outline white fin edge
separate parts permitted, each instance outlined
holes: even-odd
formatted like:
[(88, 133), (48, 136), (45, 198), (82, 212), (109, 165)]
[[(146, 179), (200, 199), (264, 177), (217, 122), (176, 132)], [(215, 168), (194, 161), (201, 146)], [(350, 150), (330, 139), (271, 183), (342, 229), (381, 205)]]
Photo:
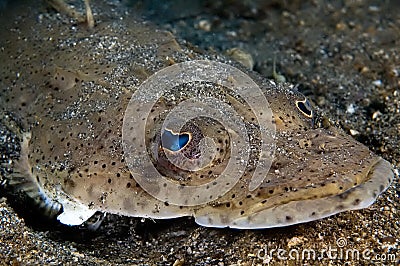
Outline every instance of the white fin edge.
[(86, 205), (74, 200), (69, 197), (63, 192), (58, 194), (57, 200), (62, 206), (63, 212), (57, 216), (57, 220), (63, 224), (67, 225), (72, 226), (80, 225), (86, 221), (95, 214), (96, 210), (90, 208)]

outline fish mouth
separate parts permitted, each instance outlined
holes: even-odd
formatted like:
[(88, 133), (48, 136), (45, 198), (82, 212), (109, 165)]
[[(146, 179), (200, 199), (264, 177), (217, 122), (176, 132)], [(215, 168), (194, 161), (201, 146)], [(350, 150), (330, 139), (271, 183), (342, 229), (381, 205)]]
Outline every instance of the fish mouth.
[(394, 176), (393, 168), (389, 162), (378, 156), (372, 155), (370, 159), (361, 167), (363, 171), (359, 173), (362, 182), (355, 184), (339, 193), (329, 193), (315, 197), (310, 197), (306, 198), (302, 196), (293, 198), (289, 201), (277, 203), (266, 207), (257, 202), (254, 206), (250, 206), (248, 214), (243, 216), (229, 217), (225, 214), (214, 214), (196, 213), (195, 218), (197, 223), (201, 225), (217, 227), (231, 227), (241, 229), (261, 229), (287, 226), (295, 224), (304, 223), (324, 218), (344, 211), (361, 209), (369, 207), (377, 198), (381, 194), (389, 187), (393, 180)]
[[(321, 219), (344, 211), (361, 209), (369, 207), (373, 203), (374, 203), (377, 197), (387, 189), (393, 180), (394, 174), (390, 163), (382, 158), (379, 158), (366, 174), (366, 180), (365, 182), (351, 188), (340, 194), (323, 198), (301, 201), (295, 202), (291, 202), (275, 209), (271, 213), (276, 219), (275, 226), (283, 226), (307, 222), (314, 220)], [(264, 213), (261, 212), (253, 216), (252, 218), (260, 219), (256, 217)]]
[[(394, 176), (393, 168), (389, 162), (378, 156), (377, 159), (366, 174), (366, 181), (339, 194), (321, 198), (293, 201), (274, 207), (260, 210), (245, 217), (230, 218), (229, 224), (223, 222), (213, 221), (212, 227), (232, 227), (240, 229), (261, 229), (286, 226), (321, 219), (344, 211), (361, 209), (369, 207), (377, 198), (382, 193), (387, 189), (393, 180)], [(210, 225), (210, 219), (205, 215), (199, 215), (195, 217), (198, 224), (203, 225)], [(221, 221), (227, 220), (225, 216), (225, 219), (218, 219)]]

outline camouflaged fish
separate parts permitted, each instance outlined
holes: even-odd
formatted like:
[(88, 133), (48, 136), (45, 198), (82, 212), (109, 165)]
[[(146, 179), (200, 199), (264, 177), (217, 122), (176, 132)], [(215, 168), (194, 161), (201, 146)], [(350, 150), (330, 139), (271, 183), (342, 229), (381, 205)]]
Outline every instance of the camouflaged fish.
[[(260, 89), (268, 104), (264, 105), (246, 100), (247, 92), (242, 94), (230, 89), (246, 79), (229, 76), (217, 78), (220, 73), (210, 74), (210, 82), (190, 79), (185, 71), (185, 61), (206, 60), (242, 67), (222, 57), (202, 53), (183, 43), (179, 44), (170, 33), (158, 30), (122, 14), (118, 8), (112, 9), (100, 1), (93, 7), (98, 15), (96, 26), (90, 30), (60, 14), (21, 7), (11, 17), (3, 16), (0, 46), (2, 112), (20, 118), (25, 125), (21, 132), (21, 151), (19, 160), (12, 162), (14, 172), (6, 177), (9, 184), (24, 192), (50, 216), (55, 216), (62, 224), (80, 225), (98, 211), (136, 217), (163, 219), (192, 215), (198, 224), (211, 227), (264, 228), (283, 226), (315, 220), (348, 210), (367, 208), (391, 184), (394, 175), (390, 164), (332, 125), (318, 127), (318, 117), (307, 99), (290, 84), (279, 84), (261, 77), (256, 73), (242, 69)], [(191, 109), (196, 98), (213, 99), (217, 119), (201, 115), (204, 108), (193, 109), (200, 114), (175, 128), (173, 122), (163, 126), (171, 113), (185, 114), (184, 107)], [(271, 110), (270, 116), (274, 134), (269, 136), (275, 144), (268, 146), (263, 137), (264, 128), (259, 124), (259, 117)], [(237, 114), (240, 132), (223, 126), (233, 113)], [(189, 81), (174, 85), (165, 70), (175, 66), (173, 75)], [(239, 142), (234, 139), (244, 132), (248, 145), (246, 149), (238, 149)], [(272, 160), (254, 176), (263, 158), (273, 154)], [(246, 165), (239, 171), (230, 171), (238, 180), (226, 174), (227, 168)], [(157, 90), (165, 84), (173, 87), (164, 94)], [(130, 103), (134, 97), (138, 103), (135, 110)], [(188, 193), (190, 187), (200, 188)], [(225, 174), (224, 182), (217, 178)], [(213, 105), (203, 101), (207, 108)], [(141, 107), (151, 102), (151, 107)], [(134, 94), (141, 88), (141, 95)], [(101, 12), (101, 7), (109, 13)]]

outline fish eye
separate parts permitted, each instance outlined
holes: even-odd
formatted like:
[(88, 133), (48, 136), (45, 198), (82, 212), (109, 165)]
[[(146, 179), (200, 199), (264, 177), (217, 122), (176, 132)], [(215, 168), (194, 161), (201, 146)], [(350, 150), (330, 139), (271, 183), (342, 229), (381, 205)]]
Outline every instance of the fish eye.
[(178, 152), (187, 146), (187, 144), (191, 141), (192, 137), (192, 136), (189, 132), (177, 133), (173, 132), (172, 130), (166, 129), (165, 129), (161, 137), (162, 144), (161, 145), (163, 148), (168, 150), (172, 152)]
[(296, 105), (298, 109), (299, 109), (302, 114), (309, 118), (313, 118), (313, 111), (310, 103), (306, 97), (304, 100), (300, 101), (296, 101)]

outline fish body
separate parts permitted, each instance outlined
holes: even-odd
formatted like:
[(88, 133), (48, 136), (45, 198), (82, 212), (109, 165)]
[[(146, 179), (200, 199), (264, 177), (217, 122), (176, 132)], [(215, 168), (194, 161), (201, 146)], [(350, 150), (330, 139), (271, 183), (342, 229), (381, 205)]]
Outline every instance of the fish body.
[[(21, 152), (19, 160), (13, 162), (14, 171), (7, 179), (65, 225), (80, 225), (98, 211), (130, 216), (163, 219), (192, 215), (198, 224), (211, 227), (264, 228), (290, 225), (319, 219), (343, 211), (368, 207), (391, 183), (394, 175), (390, 164), (332, 125), (319, 128), (318, 116), (307, 99), (290, 84), (271, 81), (223, 57), (198, 51), (183, 42), (178, 43), (173, 35), (121, 14), (101, 12), (93, 29), (73, 24), (54, 13), (41, 12), (37, 9), (28, 12), (21, 7), (19, 18), (8, 22), (11, 26), (2, 29), (1, 52), (1, 85), (2, 111), (20, 118), (24, 125), (21, 137)], [(179, 114), (173, 119), (168, 119), (171, 113)], [(96, 8), (105, 8), (100, 2)], [(185, 121), (178, 122), (179, 118), (186, 117)]]

